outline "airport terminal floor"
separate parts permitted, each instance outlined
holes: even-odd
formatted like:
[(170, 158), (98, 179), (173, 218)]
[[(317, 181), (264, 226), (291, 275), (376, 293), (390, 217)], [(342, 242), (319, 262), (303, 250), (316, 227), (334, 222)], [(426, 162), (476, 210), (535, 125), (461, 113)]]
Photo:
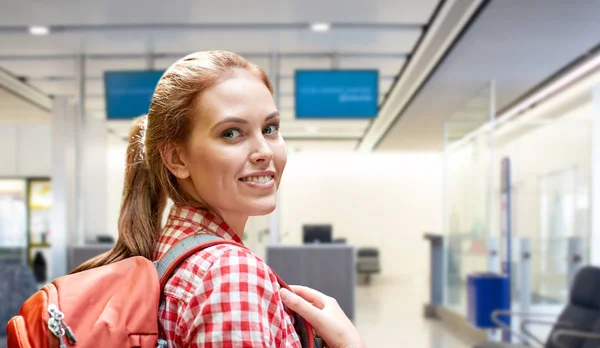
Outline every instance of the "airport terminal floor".
[(357, 315), (356, 324), (364, 338), (368, 347), (412, 347), (435, 348), (462, 348), (471, 347), (469, 339), (456, 334), (450, 329), (439, 322), (426, 319), (423, 315), (423, 304), (427, 302), (427, 291), (424, 286), (419, 286), (408, 284), (384, 285), (374, 284), (369, 287), (359, 287), (357, 293)]

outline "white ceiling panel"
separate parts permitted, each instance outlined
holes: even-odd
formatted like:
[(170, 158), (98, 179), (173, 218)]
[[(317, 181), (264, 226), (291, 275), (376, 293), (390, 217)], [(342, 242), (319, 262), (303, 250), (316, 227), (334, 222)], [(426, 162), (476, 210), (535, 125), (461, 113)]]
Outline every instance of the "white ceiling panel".
[[(223, 30), (205, 30), (184, 32), (180, 31), (176, 32), (169, 31), (158, 33), (152, 36), (152, 49), (157, 52), (174, 53), (220, 49), (238, 52), (252, 53), (275, 52), (293, 52), (297, 53), (308, 52), (368, 52), (406, 53), (411, 51), (421, 34), (421, 30), (339, 29), (324, 33), (320, 33), (303, 29), (301, 30), (248, 30), (243, 32)], [(126, 52), (144, 52), (148, 51), (147, 39), (136, 42), (117, 37), (113, 42), (99, 42), (95, 47), (93, 41), (86, 45), (87, 50), (112, 50), (121, 51), (121, 45), (130, 45)]]
[[(174, 62), (178, 60), (178, 58), (174, 57), (170, 57), (168, 58), (158, 58), (153, 60), (153, 68), (157, 70), (165, 70), (171, 66)], [(192, 53), (195, 51), (191, 51), (188, 53)], [(184, 56), (183, 55), (179, 58), (183, 58)]]
[(34, 0), (9, 0), (2, 3), (3, 10), (0, 14), (0, 22), (4, 25), (42, 24), (51, 25), (102, 24), (145, 23), (279, 23), (324, 21), (347, 22), (406, 23), (426, 23), (438, 2), (434, 0), (387, 0), (365, 1), (351, 0), (347, 1), (339, 0), (324, 2), (320, 0), (289, 1), (261, 0), (250, 2), (243, 0), (230, 0), (207, 3), (193, 0), (173, 0), (169, 1), (145, 0), (105, 0), (101, 1), (91, 0), (46, 0), (42, 2)]
[(235, 31), (204, 30), (200, 31), (178, 32), (165, 32), (157, 34), (153, 37), (153, 49), (157, 52), (173, 53), (203, 51), (212, 50), (225, 50), (237, 52), (254, 53), (261, 53), (274, 51), (278, 51), (276, 36), (273, 31), (269, 31), (251, 30), (243, 32)]
[(421, 34), (421, 30), (409, 30), (341, 29), (332, 31), (325, 33), (318, 33), (310, 31), (298, 31), (295, 36), (291, 33), (280, 38), (280, 51), (293, 52), (316, 51), (350, 52), (369, 53), (377, 52), (392, 53), (406, 53), (411, 51)]
[(381, 79), (379, 85), (379, 92), (380, 96), (385, 94), (389, 90), (392, 85), (393, 81), (392, 79)]
[(294, 110), (295, 106), (294, 98), (293, 93), (292, 95), (288, 95), (280, 97), (279, 100), (279, 108), (281, 109), (290, 110)]
[(72, 96), (76, 95), (77, 88), (75, 83), (72, 81), (47, 81), (33, 80), (28, 83), (49, 95), (67, 95)]
[(0, 54), (5, 55), (48, 54), (74, 54), (85, 53), (92, 54), (116, 52), (121, 53), (143, 53), (148, 52), (153, 43), (148, 39), (146, 34), (143, 33), (139, 35), (126, 31), (109, 31), (105, 32), (83, 32), (53, 33), (48, 36), (34, 36), (30, 35), (26, 32), (0, 35)]
[(343, 58), (339, 60), (339, 68), (344, 69), (378, 69), (381, 76), (392, 76), (397, 75), (404, 65), (407, 59), (391, 58), (376, 58), (370, 57), (369, 59), (350, 57), (348, 58)]
[(75, 64), (73, 59), (64, 59), (36, 60), (32, 59), (30, 60), (8, 60), (6, 61), (0, 60), (0, 68), (9, 71), (16, 76), (43, 77), (49, 76), (64, 75), (66, 74), (72, 76), (75, 74)]
[(106, 106), (105, 104), (105, 100), (104, 96), (99, 96), (97, 97), (87, 97), (86, 100), (86, 108), (97, 111), (101, 110), (104, 111)]
[(86, 75), (89, 77), (103, 77), (104, 71), (119, 70), (138, 70), (143, 67), (147, 64), (147, 60), (139, 58), (130, 58), (126, 59), (87, 59), (85, 63), (86, 71)]
[(149, 43), (145, 36), (140, 36), (124, 31), (120, 32), (94, 33), (54, 33), (48, 36), (33, 36), (26, 33), (22, 33), (7, 35), (8, 34), (0, 35), (0, 55), (53, 54), (75, 54), (86, 53), (91, 54), (117, 52), (121, 54), (126, 53), (141, 53), (148, 52)]
[(0, 88), (0, 124), (30, 123), (33, 122), (38, 123), (42, 122), (43, 123), (50, 122), (51, 113), (47, 111), (35, 106), (29, 102), (22, 99), (2, 88)]
[(143, 53), (148, 52), (152, 44), (146, 37), (144, 33), (137, 34), (133, 32), (124, 32), (118, 31), (112, 32), (97, 33), (84, 33), (80, 34), (78, 40), (82, 42), (81, 47), (83, 48), (78, 53), (100, 54), (104, 54), (112, 52), (124, 54), (125, 53)]
[(104, 83), (103, 79), (96, 79), (92, 80), (87, 80), (86, 83), (86, 89), (85, 91), (86, 95), (103, 95), (104, 93)]
[(294, 80), (292, 79), (284, 79), (279, 82), (280, 90), (281, 93), (289, 94), (293, 95), (295, 89), (294, 86)]
[(284, 58), (280, 60), (280, 72), (282, 75), (293, 76), (296, 70), (307, 69), (328, 69), (332, 68), (332, 59), (328, 57), (317, 57), (313, 58)]
[(54, 35), (50, 38), (41, 36), (33, 36), (25, 34), (11, 34), (9, 35), (0, 35), (0, 55), (18, 55), (35, 54), (39, 55), (44, 54), (74, 54), (82, 51), (84, 43), (80, 40), (80, 35), (75, 34), (61, 35)]

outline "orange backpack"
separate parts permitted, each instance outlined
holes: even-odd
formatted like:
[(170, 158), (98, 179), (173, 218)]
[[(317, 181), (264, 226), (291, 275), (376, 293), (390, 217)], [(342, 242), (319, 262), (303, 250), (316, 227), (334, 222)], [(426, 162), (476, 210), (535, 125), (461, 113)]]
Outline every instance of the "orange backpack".
[[(208, 234), (199, 234), (186, 238), (173, 246), (159, 262), (152, 262), (143, 257), (133, 257), (101, 267), (57, 278), (30, 297), (22, 306), (18, 315), (12, 318), (7, 325), (8, 348), (125, 347), (155, 348), (167, 346), (167, 342), (159, 338), (158, 311), (162, 289), (176, 268), (189, 256), (203, 249), (219, 244), (231, 244), (245, 248), (243, 245)], [(296, 328), (304, 348), (314, 348), (315, 340), (311, 326), (295, 313)], [(278, 276), (279, 285), (291, 290)]]

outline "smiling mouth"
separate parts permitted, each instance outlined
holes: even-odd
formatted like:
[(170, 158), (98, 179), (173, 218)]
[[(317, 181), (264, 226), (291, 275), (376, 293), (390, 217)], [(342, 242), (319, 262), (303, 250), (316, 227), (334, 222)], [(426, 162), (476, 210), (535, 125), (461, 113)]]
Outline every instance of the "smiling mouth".
[(265, 176), (253, 176), (241, 178), (239, 179), (240, 181), (258, 183), (267, 183), (274, 179), (274, 175), (267, 175)]

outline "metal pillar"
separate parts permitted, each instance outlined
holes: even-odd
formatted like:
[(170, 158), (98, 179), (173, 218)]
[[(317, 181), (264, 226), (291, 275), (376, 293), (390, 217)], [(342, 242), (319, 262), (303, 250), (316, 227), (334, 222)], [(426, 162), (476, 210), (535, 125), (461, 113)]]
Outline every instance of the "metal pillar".
[(590, 263), (595, 266), (600, 266), (600, 117), (597, 116), (600, 115), (600, 83), (593, 88), (593, 111), (596, 116), (592, 118), (591, 124), (592, 132), (591, 143), (592, 141), (591, 176), (591, 210), (590, 214), (591, 218), (591, 232)]
[(572, 285), (576, 275), (579, 270), (583, 264), (583, 247), (582, 238), (578, 236), (572, 236), (567, 239), (568, 243), (567, 248), (567, 287), (568, 285), (567, 291), (569, 291)]
[(333, 54), (332, 54), (330, 58), (331, 62), (331, 68), (332, 70), (336, 70), (340, 68), (340, 62), (339, 55), (335, 53)]
[(443, 273), (444, 269), (444, 238), (442, 235), (432, 234), (427, 234), (423, 237), (430, 242), (430, 298), (429, 303), (426, 304), (424, 308), (424, 316), (427, 318), (438, 318), (435, 307), (443, 305), (444, 279)]
[(494, 165), (497, 160), (495, 157), (495, 141), (494, 143), (496, 120), (496, 82), (493, 78), (489, 84), (489, 100), (488, 121), (490, 125), (488, 137), (488, 147), (489, 155), (488, 164), (489, 168), (488, 181), (487, 186), (488, 184), (488, 217), (489, 235), (498, 235), (492, 231), (497, 227), (493, 225), (496, 210), (498, 207), (495, 206), (496, 199), (495, 188), (495, 175), (496, 171)]
[(86, 80), (86, 59), (84, 55), (79, 55), (76, 61), (77, 97), (76, 106), (77, 104), (77, 113), (74, 118), (74, 127), (75, 149), (74, 147), (75, 161), (74, 192), (75, 198), (73, 215), (74, 214), (76, 223), (75, 227), (76, 231), (76, 243), (81, 245), (84, 241), (84, 221), (82, 212), (84, 211), (82, 195), (82, 171), (84, 138), (83, 134), (85, 126), (85, 102)]
[(443, 250), (449, 251), (444, 255), (442, 269), (442, 281), (443, 285), (442, 298), (443, 304), (447, 306), (449, 304), (448, 283), (448, 278), (450, 250), (448, 243), (450, 231), (449, 206), (448, 200), (449, 190), (449, 182), (448, 178), (449, 176), (448, 163), (449, 159), (448, 140), (447, 138), (448, 134), (448, 123), (444, 121), (443, 133), (442, 174), (441, 182), (442, 192), (442, 226), (441, 230), (444, 237), (443, 242)]
[(281, 55), (278, 53), (271, 53), (269, 60), (269, 70), (268, 74), (273, 88), (274, 96), (275, 103), (277, 108), (281, 108), (280, 101), (281, 94), (280, 91), (280, 81), (281, 77), (280, 70), (280, 63)]
[(488, 249), (489, 253), (488, 266), (488, 271), (492, 273), (500, 273), (499, 251), (499, 247), (498, 238), (493, 236), (488, 238)]
[(519, 243), (519, 247), (520, 251), (519, 256), (518, 273), (519, 287), (519, 311), (527, 313), (530, 311), (531, 301), (531, 238), (520, 238)]
[[(273, 88), (275, 104), (277, 108), (281, 108), (280, 78), (280, 53), (273, 53), (270, 55), (269, 66), (269, 72), (268, 72), (271, 82)], [(280, 206), (281, 202), (279, 190), (277, 193), (277, 202), (275, 210), (269, 215), (269, 238), (268, 245), (275, 245), (280, 243), (280, 222), (281, 208)]]
[(155, 57), (153, 53), (154, 49), (152, 38), (148, 38), (147, 45), (148, 53), (146, 56), (146, 69), (150, 71), (155, 69), (154, 68), (155, 62)]
[(280, 243), (280, 226), (281, 206), (280, 208), (281, 201), (280, 196), (280, 192), (277, 192), (277, 202), (275, 210), (269, 215), (269, 240), (268, 245), (275, 245)]
[(52, 193), (53, 199), (51, 221), (52, 232), (50, 236), (51, 250), (51, 267), (49, 271), (49, 280), (67, 274), (67, 249), (69, 233), (74, 229), (74, 207), (72, 201), (74, 169), (75, 165), (73, 153), (75, 145), (73, 141), (73, 114), (66, 97), (57, 97), (53, 100), (52, 119)]

